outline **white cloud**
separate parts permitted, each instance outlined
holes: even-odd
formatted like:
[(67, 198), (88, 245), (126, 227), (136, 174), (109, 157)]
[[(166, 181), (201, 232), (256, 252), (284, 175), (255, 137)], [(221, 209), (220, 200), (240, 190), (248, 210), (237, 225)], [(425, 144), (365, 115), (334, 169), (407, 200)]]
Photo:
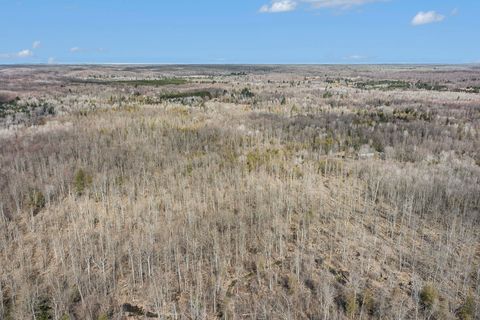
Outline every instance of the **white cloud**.
[(314, 8), (333, 8), (348, 9), (356, 6), (360, 6), (368, 3), (379, 2), (383, 2), (387, 0), (304, 0), (302, 1), (310, 3)]
[[(25, 58), (32, 57), (34, 54), (35, 53), (31, 50), (29, 49), (25, 49), (15, 53), (0, 53), (0, 59), (6, 59)], [(35, 48), (35, 43), (36, 43), (35, 41), (32, 45), (33, 48)], [(40, 43), (37, 44), (40, 45)]]
[(275, 13), (293, 11), (297, 6), (297, 2), (289, 0), (283, 0), (279, 1), (274, 1), (269, 5), (265, 5), (261, 7), (259, 11), (262, 13)]
[(17, 53), (17, 56), (21, 58), (29, 57), (33, 55), (33, 52), (31, 50), (27, 49), (23, 50), (21, 50), (21, 51)]
[(275, 0), (269, 5), (265, 5), (260, 8), (260, 12), (265, 13), (269, 13), (286, 12), (295, 10), (299, 4), (304, 3), (308, 4), (315, 9), (331, 8), (332, 9), (336, 8), (339, 9), (349, 9), (356, 6), (360, 6), (369, 3), (390, 1), (388, 0), (296, 0), (298, 1), (290, 0)]
[(41, 42), (37, 40), (38, 41), (34, 41), (32, 45), (32, 48), (35, 49), (39, 48), (41, 46)]
[(78, 52), (82, 49), (78, 47), (72, 47), (71, 49), (70, 47), (70, 52), (74, 53), (77, 52)]
[(355, 54), (353, 55), (352, 55), (345, 57), (345, 60), (364, 60), (368, 58), (365, 56)]
[(445, 17), (445, 16), (438, 13), (434, 11), (430, 11), (426, 12), (421, 11), (412, 19), (411, 23), (413, 26), (417, 26), (427, 24), (444, 21)]
[(56, 62), (55, 58), (54, 57), (50, 57), (48, 60), (48, 64), (55, 64)]
[(452, 16), (457, 16), (459, 13), (459, 9), (458, 8), (454, 8), (451, 13)]

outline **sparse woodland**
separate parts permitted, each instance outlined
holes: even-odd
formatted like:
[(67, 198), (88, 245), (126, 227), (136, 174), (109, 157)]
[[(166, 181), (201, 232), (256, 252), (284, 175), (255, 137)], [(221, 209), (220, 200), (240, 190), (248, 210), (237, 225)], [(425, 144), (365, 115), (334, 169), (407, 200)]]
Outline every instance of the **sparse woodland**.
[(0, 319), (256, 319), (480, 319), (480, 94), (480, 68), (464, 67), (460, 71), (449, 67), (251, 67), (123, 67), (76, 67), (0, 68)]

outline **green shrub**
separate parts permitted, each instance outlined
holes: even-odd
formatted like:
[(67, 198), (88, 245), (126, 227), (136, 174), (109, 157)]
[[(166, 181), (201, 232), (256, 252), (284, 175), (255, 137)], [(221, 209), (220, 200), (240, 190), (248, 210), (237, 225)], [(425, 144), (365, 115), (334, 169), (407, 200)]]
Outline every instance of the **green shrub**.
[(160, 99), (163, 100), (177, 99), (188, 98), (194, 97), (207, 98), (211, 99), (213, 96), (211, 92), (206, 90), (201, 90), (199, 91), (189, 91), (185, 92), (167, 93), (160, 96)]
[(241, 95), (247, 98), (250, 98), (254, 96), (254, 93), (249, 90), (251, 89), (247, 88), (244, 88), (243, 90), (242, 88)]
[(426, 284), (422, 289), (420, 293), (420, 302), (423, 308), (431, 310), (434, 306), (438, 298), (438, 293), (436, 289), (430, 284)]
[(469, 294), (466, 299), (463, 305), (459, 308), (458, 313), (458, 315), (459, 319), (464, 320), (472, 320), (474, 319), (475, 311), (475, 302), (473, 296)]
[(319, 173), (325, 176), (331, 175), (336, 176), (342, 175), (345, 170), (345, 166), (343, 161), (338, 159), (330, 158), (332, 159), (324, 158), (326, 159), (322, 159), (317, 162), (317, 173)]
[(36, 302), (34, 306), (35, 319), (38, 320), (48, 320), (53, 319), (51, 303), (49, 299), (45, 297), (39, 297)]
[(91, 184), (92, 180), (92, 179), (83, 169), (79, 169), (76, 173), (74, 177), (74, 185), (75, 191), (77, 195), (81, 195), (84, 194), (86, 188)]
[(258, 150), (250, 151), (246, 156), (246, 163), (248, 171), (251, 172), (257, 169), (261, 166), (271, 164), (272, 161), (280, 156), (281, 156), (281, 151), (277, 149), (272, 149), (260, 150), (256, 149)]
[(105, 314), (101, 314), (98, 318), (98, 320), (107, 320), (109, 319), (108, 315), (104, 313)]
[(354, 292), (350, 292), (345, 295), (345, 311), (348, 317), (354, 319), (357, 312), (358, 306), (358, 305), (355, 293)]
[(376, 307), (376, 302), (373, 294), (371, 290), (367, 288), (363, 291), (361, 302), (362, 306), (362, 309), (366, 311), (369, 315), (373, 315), (375, 313)]
[(43, 194), (40, 190), (34, 188), (30, 190), (28, 197), (28, 204), (29, 206), (32, 210), (34, 215), (38, 214), (39, 211), (45, 207), (46, 202), (45, 198)]
[(335, 144), (335, 141), (332, 136), (327, 136), (327, 137), (320, 142), (320, 143), (325, 154), (329, 154), (330, 152), (333, 148)]
[(372, 143), (372, 147), (374, 148), (376, 152), (384, 152), (384, 148), (383, 144), (380, 140), (379, 138), (374, 138)]
[(281, 284), (288, 294), (291, 295), (295, 294), (298, 290), (298, 282), (296, 277), (292, 274), (289, 274), (281, 278)]

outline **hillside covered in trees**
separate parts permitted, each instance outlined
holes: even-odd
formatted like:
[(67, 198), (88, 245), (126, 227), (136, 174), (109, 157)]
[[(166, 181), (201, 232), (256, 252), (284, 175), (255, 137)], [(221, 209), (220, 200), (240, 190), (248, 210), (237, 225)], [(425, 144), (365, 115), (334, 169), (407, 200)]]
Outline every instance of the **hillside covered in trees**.
[(470, 66), (19, 66), (0, 68), (0, 319), (303, 319), (480, 319), (480, 68)]

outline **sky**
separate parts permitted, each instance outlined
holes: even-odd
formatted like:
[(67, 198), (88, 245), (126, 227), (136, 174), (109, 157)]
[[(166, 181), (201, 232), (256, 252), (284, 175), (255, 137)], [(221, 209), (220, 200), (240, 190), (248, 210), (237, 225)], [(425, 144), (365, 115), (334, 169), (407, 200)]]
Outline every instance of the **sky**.
[(418, 63), (480, 63), (480, 0), (201, 0), (0, 0), (0, 64), (124, 63), (193, 64), (293, 64)]

